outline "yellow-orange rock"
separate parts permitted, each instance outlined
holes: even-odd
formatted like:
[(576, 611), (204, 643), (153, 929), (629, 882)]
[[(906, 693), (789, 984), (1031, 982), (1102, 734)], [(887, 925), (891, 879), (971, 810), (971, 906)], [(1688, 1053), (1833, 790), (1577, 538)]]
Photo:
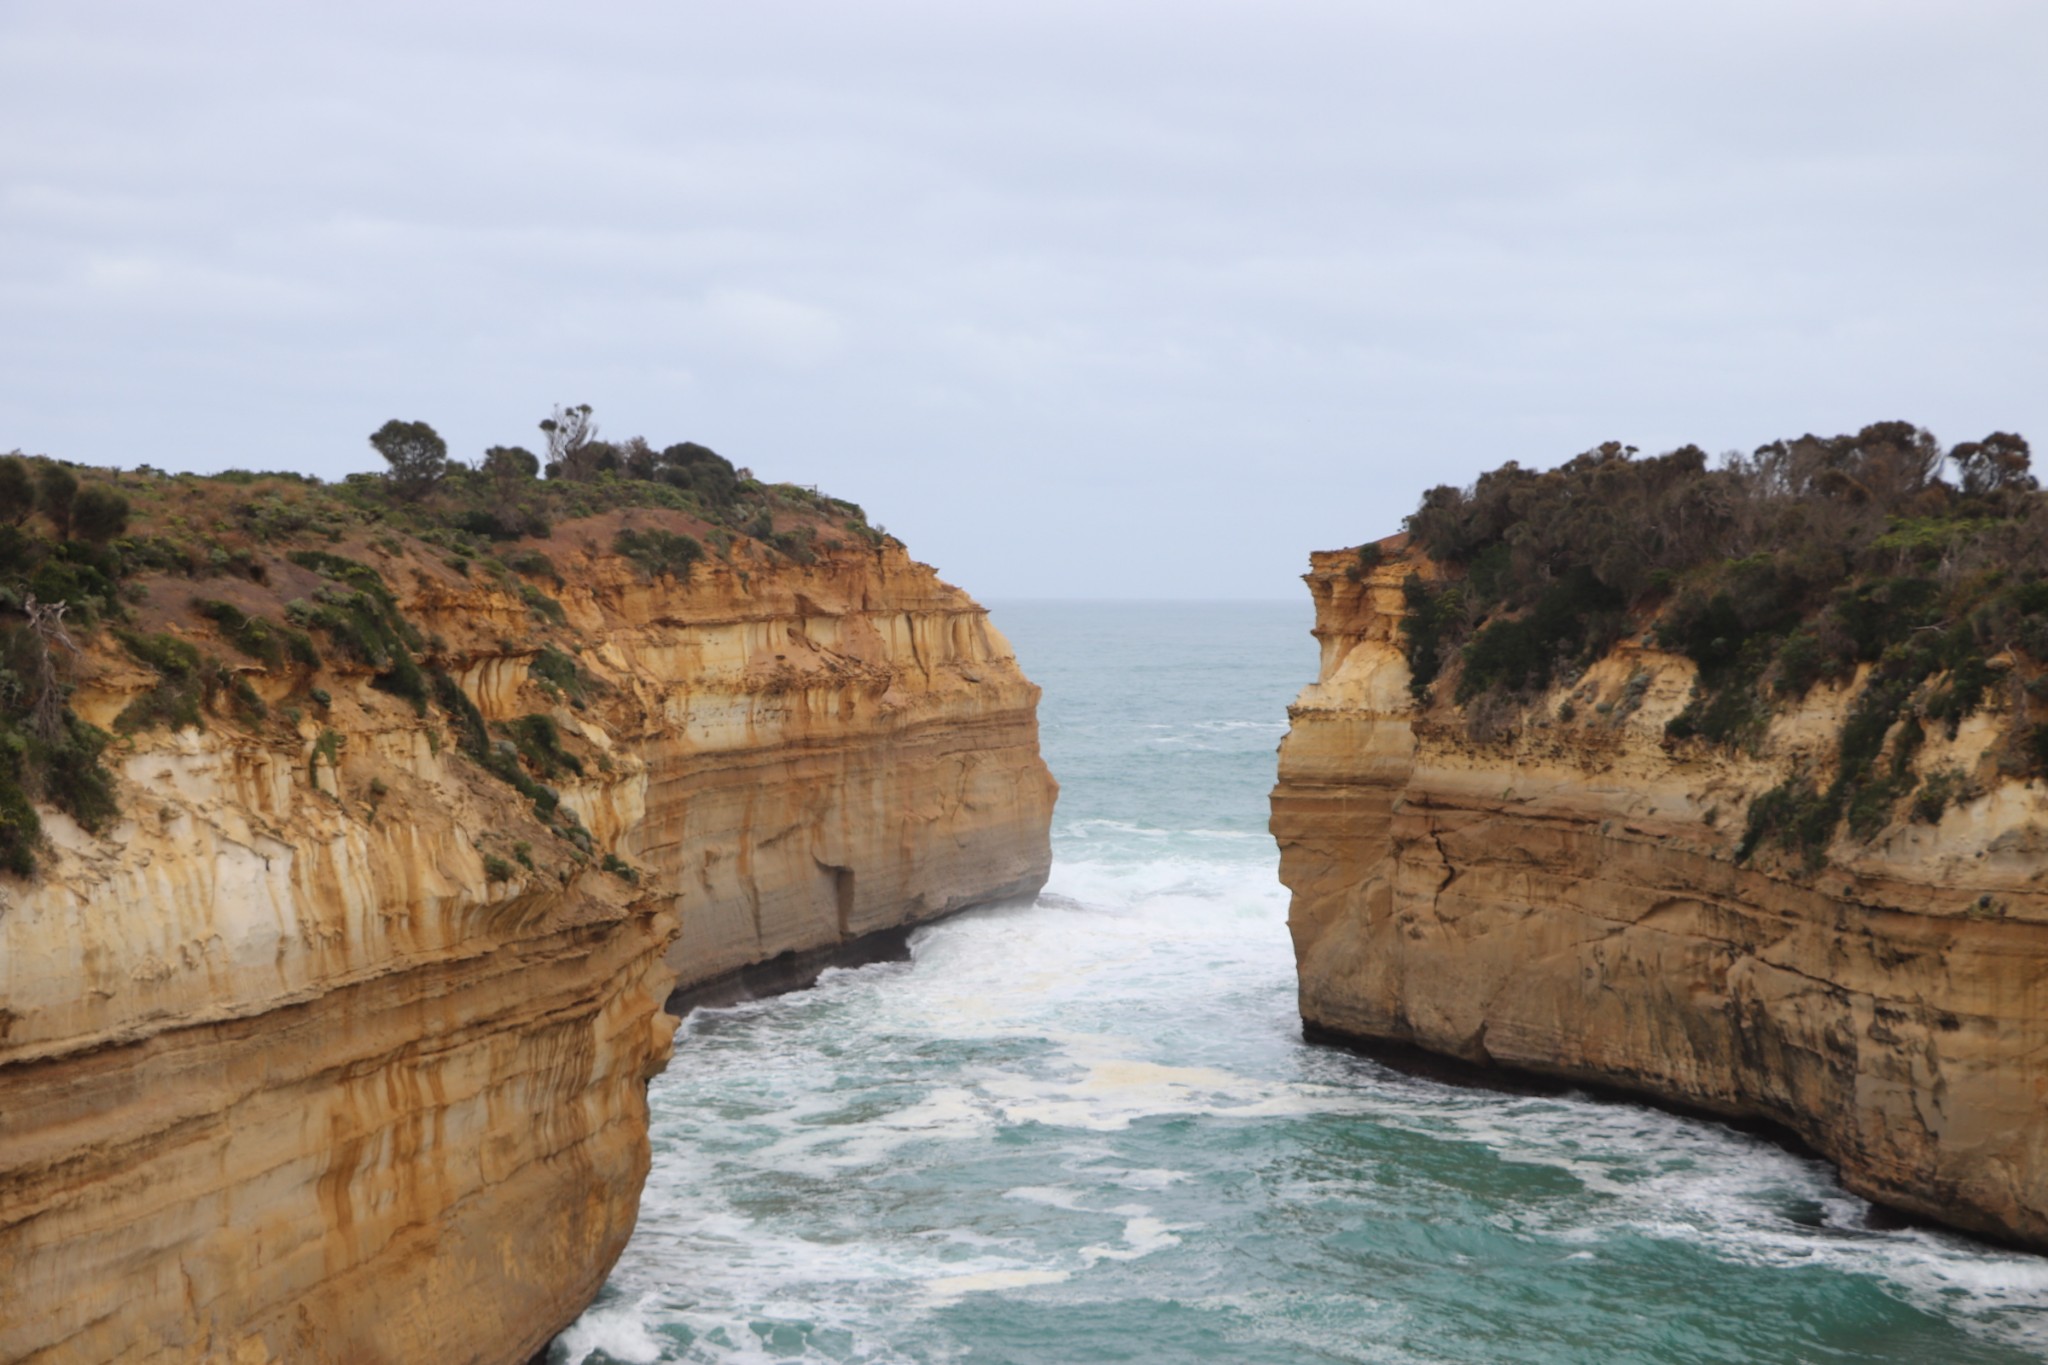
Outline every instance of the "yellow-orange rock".
[[(598, 550), (610, 525), (569, 525), (550, 543), (566, 627), (545, 624), (514, 582), (467, 577), (435, 558), (335, 546), (378, 565), (444, 665), (487, 717), (550, 714), (584, 768), (558, 789), (592, 837), (590, 861), (538, 823), (528, 802), (455, 751), (447, 718), (370, 689), (366, 670), (320, 678), (334, 698), (324, 711), (260, 668), (243, 674), (272, 702), (272, 723), (141, 734), (118, 752), (123, 818), (97, 839), (46, 811), (52, 848), (36, 881), (0, 880), (0, 1358), (9, 1361), (524, 1361), (589, 1302), (630, 1233), (649, 1159), (645, 1083), (668, 1060), (675, 1021), (661, 1009), (673, 985), (1039, 885), (1055, 788), (1036, 752), (1036, 694), (980, 608), (891, 543), (835, 549), (802, 566), (742, 542), (678, 586)], [(151, 679), (107, 649), (87, 661), (74, 706), (104, 725)], [(581, 700), (543, 686), (529, 671), (544, 643), (572, 653), (592, 682)], [(151, 584), (153, 605), (195, 588), (168, 578)], [(306, 588), (281, 566), (272, 585), (279, 599)], [(274, 719), (289, 705), (303, 709), (294, 735)], [(609, 853), (639, 881), (596, 867)]]
[(1801, 764), (1824, 764), (1854, 687), (1819, 689), (1775, 719), (1754, 756), (1664, 741), (1664, 724), (1687, 701), (1692, 665), (1634, 638), (1542, 701), (1505, 738), (1475, 739), (1472, 718), (1445, 704), (1418, 709), (1398, 637), (1405, 575), (1433, 570), (1387, 543), (1394, 556), (1362, 575), (1354, 552), (1315, 555), (1310, 575), (1322, 652), (1320, 675), (1293, 706), (1271, 807), (1299, 968), (1301, 1014), (1309, 1029), (1368, 1045), (1395, 1044), (1490, 1067), (1621, 1089), (1668, 1102), (1781, 1125), (1839, 1164), (1845, 1183), (1874, 1200), (1980, 1233), (2048, 1248), (2048, 790), (1992, 771), (1995, 716), (1972, 718), (1951, 741), (1933, 735), (1916, 761), (1922, 770), (1952, 764), (1984, 774), (1979, 791), (1929, 825), (1898, 819), (1866, 842), (1839, 833), (1818, 872), (1768, 852), (1737, 859), (1748, 802)]

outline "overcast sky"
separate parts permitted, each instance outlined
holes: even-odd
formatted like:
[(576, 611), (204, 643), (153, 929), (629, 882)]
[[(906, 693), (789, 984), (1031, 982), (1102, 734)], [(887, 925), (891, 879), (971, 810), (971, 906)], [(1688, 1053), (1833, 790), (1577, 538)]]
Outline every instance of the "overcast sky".
[(1290, 597), (1308, 553), (1392, 532), (1423, 489), (1513, 458), (1545, 466), (1612, 437), (1652, 450), (1695, 441), (1715, 451), (1904, 417), (1952, 442), (2015, 428), (2048, 448), (2048, 4), (2028, 3), (1301, 3), (675, 3), (578, 8), (554, 4), (0, 4), (0, 446), (101, 464), (302, 469), (330, 477), (378, 465), (364, 438), (389, 416), (433, 422), (459, 455), (526, 442), (553, 402), (594, 404), (604, 436), (703, 441), (759, 473), (852, 497), (949, 577), (982, 597)]

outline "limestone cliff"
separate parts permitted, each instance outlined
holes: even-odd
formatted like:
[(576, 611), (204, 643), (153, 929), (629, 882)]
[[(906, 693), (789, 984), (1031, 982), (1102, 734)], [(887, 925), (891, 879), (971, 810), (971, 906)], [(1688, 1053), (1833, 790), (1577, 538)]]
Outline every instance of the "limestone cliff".
[(1974, 775), (1960, 802), (1855, 834), (1843, 827), (1808, 861), (1744, 844), (1746, 809), (1794, 771), (1822, 769), (1864, 671), (1779, 710), (1747, 749), (1671, 739), (1665, 727), (1692, 693), (1694, 662), (1655, 647), (1638, 627), (1584, 671), (1555, 681), (1514, 726), (1495, 726), (1444, 699), (1417, 702), (1400, 638), (1405, 578), (1437, 569), (1391, 540), (1376, 567), (1353, 551), (1315, 555), (1309, 576), (1322, 652), (1319, 678), (1293, 705), (1271, 808), (1299, 966), (1301, 1014), (1310, 1030), (1366, 1044), (1396, 1044), (1484, 1066), (1603, 1086), (1786, 1128), (1838, 1163), (1846, 1184), (1871, 1199), (1973, 1231), (2048, 1248), (2048, 790), (1995, 764), (1999, 718), (1980, 712), (1899, 762)]
[[(645, 1083), (668, 1059), (675, 1021), (661, 1009), (672, 987), (1040, 885), (1054, 785), (1036, 753), (1035, 691), (978, 605), (879, 535), (781, 555), (742, 537), (683, 573), (651, 573), (611, 550), (620, 526), (704, 531), (680, 513), (631, 509), (556, 525), (552, 538), (501, 549), (527, 577), (485, 569), (403, 537), (355, 533), (310, 555), (258, 554), (254, 579), (146, 576), (135, 629), (233, 660), (218, 624), (375, 609), (375, 579), (418, 641), (417, 673), (350, 661), (333, 647), (317, 673), (284, 662), (207, 664), (204, 727), (140, 728), (110, 750), (121, 814), (95, 834), (45, 808), (42, 865), (33, 878), (0, 877), (0, 1359), (11, 1361), (524, 1361), (589, 1302), (630, 1233), (649, 1158)], [(76, 664), (75, 711), (103, 727), (175, 683), (101, 635)]]

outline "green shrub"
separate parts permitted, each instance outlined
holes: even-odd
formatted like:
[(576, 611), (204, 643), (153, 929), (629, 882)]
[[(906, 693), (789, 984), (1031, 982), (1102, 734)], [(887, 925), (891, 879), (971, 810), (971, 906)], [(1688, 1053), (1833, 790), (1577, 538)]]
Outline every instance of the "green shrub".
[(1666, 723), (1665, 736), (1676, 742), (1698, 737), (1718, 746), (1733, 747), (1748, 743), (1760, 734), (1768, 718), (1751, 680), (1743, 676), (1730, 677), (1724, 672), (1718, 676), (1718, 685), (1713, 685), (1704, 675), (1696, 681), (1686, 706)]
[(296, 602), (287, 608), (288, 616), (324, 633), (343, 654), (377, 671), (371, 681), (372, 687), (411, 702), (418, 715), (425, 715), (429, 691), (427, 681), (413, 654), (425, 644), (417, 630), (397, 609), (396, 600), (380, 575), (370, 567), (344, 557), (320, 551), (295, 551), (287, 557), (294, 563), (335, 580), (344, 587), (321, 587), (313, 607)]
[(1457, 699), (1461, 704), (1485, 692), (1531, 693), (1546, 688), (1559, 665), (1596, 655), (1610, 645), (1619, 633), (1621, 597), (1588, 570), (1577, 569), (1544, 590), (1528, 615), (1487, 623), (1463, 650), (1464, 670), (1459, 680)]
[[(480, 712), (450, 675), (435, 669), (431, 684), (435, 701), (448, 713), (462, 753), (527, 798), (544, 823), (554, 824), (559, 808), (558, 796), (529, 775), (521, 764), (522, 752), (518, 742), (507, 740), (492, 741)], [(556, 754), (565, 767), (576, 762), (573, 757), (561, 752), (551, 718), (531, 715), (513, 723), (538, 755)], [(526, 724), (535, 721), (546, 722), (546, 729)]]
[(144, 635), (117, 627), (115, 635), (130, 656), (159, 673), (159, 682), (149, 691), (131, 701), (115, 719), (115, 730), (126, 734), (161, 726), (171, 729), (204, 728), (204, 708), (214, 670), (203, 668), (201, 655), (194, 645), (167, 634)]
[(807, 524), (788, 531), (773, 533), (766, 541), (779, 552), (798, 564), (807, 566), (815, 563), (816, 528)]
[(1890, 767), (1892, 778), (1903, 778), (1909, 774), (1915, 756), (1924, 743), (1925, 729), (1918, 717), (1907, 714), (1900, 723), (1893, 745), (1893, 753)]
[(1849, 798), (1846, 814), (1848, 828), (1854, 837), (1867, 841), (1880, 832), (1889, 822), (1898, 801), (1912, 786), (1910, 780), (1895, 777), (1869, 781), (1856, 788)]
[(1844, 721), (1838, 742), (1838, 765), (1841, 781), (1848, 783), (1860, 782), (1877, 758), (1891, 729), (1902, 717), (1903, 707), (1911, 692), (1912, 684), (1908, 679), (1876, 673), (1866, 684)]
[(227, 689), (238, 715), (246, 723), (252, 725), (259, 724), (268, 717), (268, 707), (246, 677), (236, 674), (228, 676)]
[(572, 656), (552, 646), (544, 646), (529, 663), (529, 673), (549, 696), (565, 695), (580, 705), (587, 689), (588, 681)]
[(520, 583), (519, 588), (520, 596), (532, 613), (556, 626), (565, 626), (567, 622), (565, 611), (559, 602), (529, 583)]
[(195, 599), (193, 605), (198, 614), (218, 624), (224, 638), (241, 653), (273, 667), (281, 666), (285, 656), (284, 642), (279, 630), (261, 618), (248, 616), (229, 602), (212, 599)]
[(1405, 576), (1402, 588), (1405, 612), (1400, 624), (1403, 646), (1411, 670), (1410, 691), (1418, 702), (1426, 700), (1432, 685), (1441, 672), (1443, 651), (1448, 633), (1462, 613), (1462, 593), (1456, 585), (1435, 591), (1415, 572)]
[(646, 530), (623, 529), (614, 537), (613, 548), (616, 553), (632, 561), (649, 576), (667, 575), (686, 583), (694, 564), (703, 556), (702, 544), (693, 537), (654, 528)]
[(11, 524), (17, 524), (27, 518), (34, 509), (35, 492), (33, 479), (28, 462), (16, 454), (0, 456), (0, 518), (4, 518)]
[(32, 802), (16, 776), (0, 771), (0, 870), (22, 877), (32, 875), (36, 867), (36, 849), (41, 837), (41, 822)]
[(1887, 648), (1905, 641), (1910, 634), (1939, 620), (1939, 586), (1932, 578), (1879, 578), (1838, 592), (1832, 606), (1832, 615), (1854, 646), (1854, 658), (1864, 662), (1877, 660)]
[(2023, 740), (2022, 748), (2028, 764), (2027, 771), (2036, 776), (2048, 775), (2048, 724), (2030, 726)]
[(72, 504), (72, 521), (74, 534), (89, 542), (101, 545), (122, 535), (127, 529), (131, 509), (127, 498), (115, 491), (100, 485), (89, 485), (78, 492)]
[(355, 560), (328, 552), (313, 550), (296, 550), (287, 555), (291, 563), (371, 595), (387, 605), (393, 604), (394, 600), (383, 578), (374, 568)]
[(36, 509), (50, 521), (57, 539), (66, 541), (71, 537), (73, 509), (79, 485), (76, 476), (63, 466), (53, 461), (45, 461), (36, 470), (37, 488)]
[(89, 629), (103, 616), (112, 614), (119, 600), (116, 582), (100, 566), (69, 554), (71, 546), (60, 546), (40, 562), (26, 580), (25, 589), (43, 603), (69, 603), (73, 609), (70, 620)]
[(1933, 566), (1963, 543), (1980, 533), (1989, 525), (1988, 519), (1978, 516), (1958, 517), (1895, 517), (1889, 520), (1890, 529), (1872, 541), (1871, 548), (1875, 551), (1897, 555), (1901, 561), (1921, 566)]
[(398, 697), (411, 703), (417, 715), (423, 717), (427, 714), (428, 686), (426, 676), (403, 643), (395, 645), (390, 667), (371, 678), (371, 687)]
[(41, 797), (68, 814), (87, 832), (100, 832), (119, 812), (112, 776), (102, 765), (102, 756), (111, 736), (78, 718), (67, 708), (61, 715), (61, 730), (48, 740), (29, 736), (26, 745), (27, 769)]
[(360, 592), (328, 596), (309, 609), (303, 618), (304, 624), (322, 632), (343, 656), (376, 669), (388, 668), (400, 643), (399, 633), (391, 628), (385, 608), (369, 595)]
[(1943, 721), (1950, 738), (1954, 738), (1961, 721), (1978, 707), (1994, 676), (1984, 657), (1975, 653), (1970, 653), (1954, 663), (1945, 684), (1930, 695), (1923, 709), (1928, 719)]
[(308, 762), (309, 780), (313, 785), (318, 786), (317, 774), (320, 763), (324, 760), (330, 769), (338, 769), (339, 753), (343, 743), (343, 736), (331, 729), (323, 729), (314, 742)]
[(544, 714), (529, 714), (504, 724), (503, 729), (513, 740), (520, 754), (538, 770), (543, 777), (552, 778), (566, 772), (581, 776), (584, 770), (580, 760), (561, 748), (559, 729), (552, 718)]
[(1747, 862), (1761, 843), (1800, 851), (1809, 869), (1819, 867), (1839, 817), (1840, 805), (1835, 796), (1818, 793), (1810, 782), (1801, 777), (1759, 794), (1749, 807), (1746, 830), (1738, 848), (1738, 861)]
[(495, 883), (509, 881), (514, 875), (512, 865), (504, 859), (490, 854), (484, 854), (482, 860), (482, 866), (488, 882)]
[(1949, 767), (1927, 774), (1914, 795), (1910, 810), (1911, 818), (1918, 823), (1934, 824), (1938, 822), (1948, 807), (1964, 794), (1968, 786), (1968, 776), (1959, 768)]
[(1801, 698), (1818, 682), (1840, 676), (1839, 662), (1828, 653), (1817, 634), (1813, 630), (1799, 629), (1787, 636), (1777, 655), (1772, 686), (1777, 693)]
[(440, 669), (434, 669), (430, 678), (433, 698), (449, 717), (455, 732), (458, 748), (472, 759), (481, 762), (490, 747), (487, 729), (480, 712), (452, 676)]
[(522, 576), (547, 579), (559, 585), (564, 581), (549, 556), (539, 550), (525, 550), (509, 557), (506, 562), (508, 568)]
[(1378, 542), (1366, 541), (1357, 548), (1353, 564), (1347, 570), (1347, 576), (1354, 582), (1362, 581), (1384, 561), (1384, 552)]

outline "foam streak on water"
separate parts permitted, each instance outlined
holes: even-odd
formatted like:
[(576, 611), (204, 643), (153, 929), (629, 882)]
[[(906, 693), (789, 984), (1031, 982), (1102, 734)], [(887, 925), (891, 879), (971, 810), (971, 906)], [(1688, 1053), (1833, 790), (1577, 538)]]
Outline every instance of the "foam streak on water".
[(655, 1162), (636, 1235), (598, 1303), (554, 1346), (554, 1361), (1582, 1361), (2016, 1361), (2048, 1354), (2048, 1262), (1929, 1232), (1875, 1231), (1824, 1166), (1723, 1128), (1632, 1106), (1448, 1088), (1300, 1041), (1285, 913), (1262, 806), (1287, 695), (1315, 666), (1302, 615), (1293, 608), (1017, 605), (996, 613), (1046, 694), (1042, 715), (1048, 757), (1064, 784), (1052, 881), (1036, 905), (979, 910), (918, 933), (910, 963), (830, 973), (811, 992), (691, 1017), (669, 1072), (653, 1084)]

